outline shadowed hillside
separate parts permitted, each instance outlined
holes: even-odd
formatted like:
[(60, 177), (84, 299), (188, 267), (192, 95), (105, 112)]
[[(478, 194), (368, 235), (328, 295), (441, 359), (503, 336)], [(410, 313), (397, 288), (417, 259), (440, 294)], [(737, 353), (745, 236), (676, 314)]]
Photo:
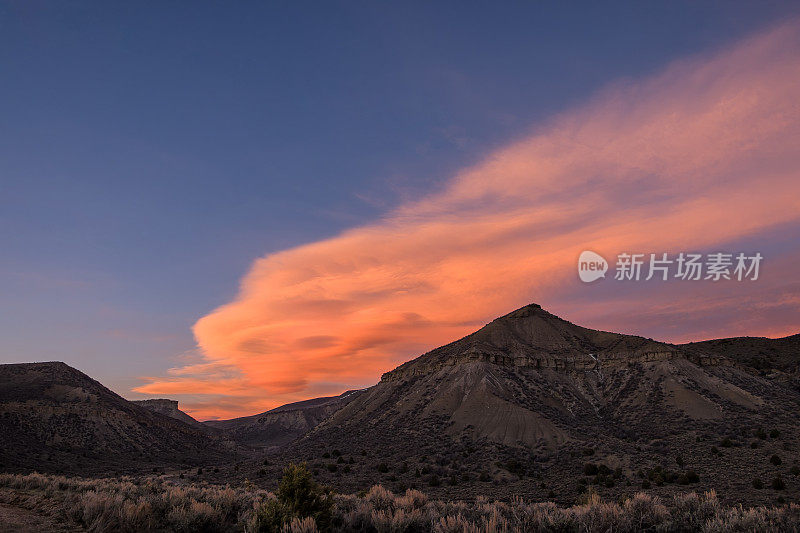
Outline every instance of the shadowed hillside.
[(0, 463), (5, 471), (30, 470), (84, 473), (107, 470), (139, 470), (173, 464), (195, 464), (222, 460), (231, 454), (229, 444), (222, 440), (211, 438), (194, 426), (127, 401), (79, 371), (59, 362), (0, 365), (0, 432), (3, 436), (3, 445), (0, 449)]
[(362, 391), (348, 391), (339, 396), (318, 398), (284, 405), (260, 414), (227, 420), (214, 420), (205, 422), (206, 425), (226, 432), (229, 437), (242, 444), (266, 448), (285, 445), (299, 437), (303, 436), (332, 414), (357, 397)]

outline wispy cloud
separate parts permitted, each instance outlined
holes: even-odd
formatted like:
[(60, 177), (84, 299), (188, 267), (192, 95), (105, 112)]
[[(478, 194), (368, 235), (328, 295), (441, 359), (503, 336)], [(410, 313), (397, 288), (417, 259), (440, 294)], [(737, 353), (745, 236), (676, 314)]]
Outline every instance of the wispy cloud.
[(673, 339), (763, 328), (757, 311), (726, 325), (698, 320), (706, 310), (723, 308), (729, 314), (743, 303), (756, 311), (781, 294), (786, 305), (775, 328), (799, 326), (797, 270), (747, 286), (700, 284), (671, 291), (652, 284), (639, 284), (619, 294), (593, 286), (578, 286), (574, 262), (583, 248), (612, 256), (621, 251), (682, 251), (742, 243), (757, 234), (763, 242), (785, 238), (800, 222), (800, 30), (797, 22), (763, 33), (722, 51), (674, 63), (652, 78), (614, 84), (583, 106), (560, 115), (523, 138), (452, 177), (441, 190), (395, 209), (381, 220), (329, 239), (259, 258), (243, 280), (237, 298), (199, 320), (193, 328), (204, 362), (174, 371), (136, 389), (151, 394), (208, 394), (244, 402), (228, 401), (223, 408), (194, 404), (197, 416), (244, 414), (324, 392), (376, 382), (381, 373), (429, 348), (455, 339), (495, 316), (534, 300), (573, 320), (626, 331), (667, 333)]

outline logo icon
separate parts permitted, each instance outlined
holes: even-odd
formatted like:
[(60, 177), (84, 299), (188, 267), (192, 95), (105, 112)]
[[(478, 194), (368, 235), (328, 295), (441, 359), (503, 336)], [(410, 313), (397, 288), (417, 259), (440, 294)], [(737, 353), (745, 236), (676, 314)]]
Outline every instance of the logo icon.
[(600, 278), (605, 278), (605, 274), (608, 269), (608, 262), (601, 256), (595, 252), (586, 250), (581, 253), (578, 260), (578, 274), (581, 280), (587, 283), (592, 282)]

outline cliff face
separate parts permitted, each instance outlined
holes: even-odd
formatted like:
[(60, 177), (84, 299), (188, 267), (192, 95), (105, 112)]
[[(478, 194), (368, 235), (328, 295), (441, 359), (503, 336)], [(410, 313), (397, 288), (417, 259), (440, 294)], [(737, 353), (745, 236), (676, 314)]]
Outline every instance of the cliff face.
[(203, 424), (179, 409), (178, 401), (169, 399), (148, 399), (146, 400), (135, 400), (130, 402), (134, 404), (164, 415), (174, 419), (179, 420), (193, 426), (204, 428)]

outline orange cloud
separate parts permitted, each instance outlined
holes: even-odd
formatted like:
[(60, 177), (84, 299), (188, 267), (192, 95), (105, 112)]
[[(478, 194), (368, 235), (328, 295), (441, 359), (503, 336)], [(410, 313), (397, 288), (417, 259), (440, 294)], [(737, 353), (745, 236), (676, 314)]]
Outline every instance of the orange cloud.
[[(262, 257), (253, 264), (234, 300), (199, 320), (193, 329), (205, 363), (177, 370), (135, 389), (148, 394), (208, 394), (207, 402), (194, 402), (192, 413), (200, 417), (241, 415), (308, 397), (375, 383), (380, 374), (432, 347), (451, 341), (515, 307), (535, 300), (572, 320), (589, 319), (588, 326), (614, 325), (621, 330), (661, 331), (643, 310), (675, 306), (661, 315), (677, 320), (678, 308), (700, 313), (699, 293), (727, 308), (737, 305), (738, 291), (748, 290), (749, 306), (763, 304), (753, 287), (768, 288), (762, 299), (790, 291), (796, 297), (784, 310), (785, 330), (798, 325), (798, 296), (797, 277), (789, 268), (789, 279), (750, 285), (686, 284), (675, 290), (643, 283), (621, 295), (576, 281), (575, 264), (580, 251), (588, 248), (613, 257), (621, 251), (654, 252), (689, 251), (745, 242), (757, 234), (768, 242), (799, 228), (800, 211), (800, 25), (793, 23), (754, 37), (724, 51), (675, 63), (649, 79), (614, 84), (582, 107), (559, 115), (527, 136), (452, 177), (442, 190), (398, 208), (376, 223), (347, 231), (336, 237)], [(677, 341), (701, 332), (685, 328), (670, 334)], [(609, 316), (627, 319), (627, 323), (615, 323)], [(241, 410), (230, 398), (242, 397)], [(213, 407), (223, 397), (227, 407)]]

